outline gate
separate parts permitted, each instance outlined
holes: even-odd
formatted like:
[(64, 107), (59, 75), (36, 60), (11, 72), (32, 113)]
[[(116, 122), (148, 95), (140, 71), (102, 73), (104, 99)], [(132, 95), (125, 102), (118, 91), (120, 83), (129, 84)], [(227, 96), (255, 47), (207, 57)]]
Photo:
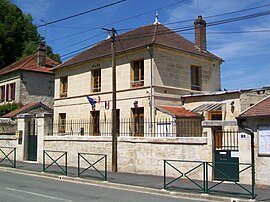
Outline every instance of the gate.
[(233, 181), (239, 181), (239, 161), (238, 140), (238, 131), (236, 130), (229, 130), (225, 131), (219, 130), (215, 130), (214, 133), (214, 179), (216, 180)]
[(28, 160), (32, 161), (36, 161), (37, 159), (37, 139), (35, 119), (33, 117), (28, 123)]

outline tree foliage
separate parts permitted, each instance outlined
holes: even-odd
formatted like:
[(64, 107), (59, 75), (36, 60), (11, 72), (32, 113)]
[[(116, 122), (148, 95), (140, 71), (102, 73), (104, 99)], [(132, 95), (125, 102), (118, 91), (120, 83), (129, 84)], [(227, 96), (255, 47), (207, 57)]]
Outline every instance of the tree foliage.
[(17, 103), (6, 103), (8, 104), (0, 105), (0, 117), (10, 112), (19, 108), (20, 108), (19, 104)]
[[(12, 63), (21, 58), (35, 53), (39, 42), (43, 40), (43, 39), (38, 32), (36, 26), (32, 22), (32, 16), (29, 14), (24, 14), (17, 6), (13, 4), (8, 0), (0, 0), (0, 8), (1, 12), (0, 13), (0, 68), (7, 66)], [(49, 45), (46, 50), (48, 50), (47, 55), (56, 61), (60, 62), (60, 57), (58, 54), (54, 54), (51, 47)]]

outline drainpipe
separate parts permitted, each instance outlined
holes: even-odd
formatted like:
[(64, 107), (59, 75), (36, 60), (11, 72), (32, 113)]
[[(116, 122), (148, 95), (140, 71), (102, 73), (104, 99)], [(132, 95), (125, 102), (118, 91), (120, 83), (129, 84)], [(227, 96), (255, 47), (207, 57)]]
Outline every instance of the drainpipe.
[(244, 119), (239, 119), (238, 117), (237, 122), (239, 127), (246, 132), (251, 136), (251, 161), (252, 167), (251, 165), (252, 179), (252, 199), (256, 198), (255, 197), (254, 189), (255, 183), (255, 160), (254, 143), (254, 133), (252, 129), (247, 127), (243, 125), (244, 122), (248, 122)]
[(152, 98), (153, 96), (153, 80), (152, 82), (153, 78), (153, 70), (152, 65), (153, 67), (153, 63), (152, 61), (153, 57), (152, 53), (150, 49), (150, 46), (147, 46), (147, 48), (150, 58), (150, 98), (149, 103), (150, 101), (149, 105), (150, 103), (150, 123), (151, 133), (152, 131), (152, 122), (153, 116), (152, 118), (153, 112), (153, 106), (152, 108), (153, 102)]

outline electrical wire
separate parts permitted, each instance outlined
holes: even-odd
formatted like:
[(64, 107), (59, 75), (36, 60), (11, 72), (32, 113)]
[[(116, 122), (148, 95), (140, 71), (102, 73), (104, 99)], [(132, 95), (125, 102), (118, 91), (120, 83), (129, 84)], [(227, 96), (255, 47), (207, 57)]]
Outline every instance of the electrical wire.
[[(217, 17), (228, 15), (231, 15), (232, 14), (244, 12), (257, 9), (262, 8), (269, 7), (270, 5), (270, 4), (266, 4), (264, 5), (263, 5), (255, 7), (244, 9), (234, 11), (220, 14), (213, 15), (209, 16), (205, 16), (204, 19), (207, 19)], [(173, 22), (165, 23), (163, 24), (166, 25), (174, 24), (188, 22), (196, 20), (194, 19), (188, 19), (190, 20), (185, 20), (177, 21)]]
[(123, 19), (110, 23), (100, 26), (92, 28), (91, 28), (88, 30), (76, 33), (75, 33), (71, 35), (66, 36), (54, 39), (53, 39), (47, 42), (50, 42), (59, 40), (78, 35), (84, 33), (99, 29), (101, 29), (103, 27), (107, 27), (107, 26), (122, 22), (135, 18), (151, 13), (157, 11), (161, 10), (168, 7), (173, 6), (177, 4), (183, 3), (188, 0), (181, 0), (183, 1), (174, 2), (176, 3), (169, 4), (165, 6), (154, 9), (150, 11), (149, 11), (139, 14)]
[[(207, 27), (211, 26), (215, 26), (233, 22), (236, 22), (241, 20), (245, 20), (257, 17), (265, 16), (270, 14), (270, 11), (264, 11), (266, 12), (257, 13), (249, 15), (232, 18), (216, 21), (211, 22), (206, 25)], [(192, 26), (186, 26), (188, 27), (184, 27), (175, 29), (169, 29), (165, 31), (159, 32), (156, 34), (159, 35), (168, 34), (182, 32), (192, 30), (195, 28)], [(138, 39), (146, 37), (150, 37), (153, 36), (154, 33), (147, 33), (139, 36), (135, 35), (127, 35), (121, 36), (121, 40), (131, 40)], [(270, 31), (270, 30), (256, 30), (254, 31), (239, 31), (239, 33), (258, 32), (266, 32)], [(120, 40), (120, 45), (122, 45), (122, 49), (124, 50), (123, 46), (121, 41)], [(71, 53), (64, 54), (63, 56), (73, 53), (72, 51)], [(120, 38), (118, 34), (118, 40)], [(75, 51), (79, 51), (80, 49), (79, 49)], [(82, 48), (82, 49), (86, 49), (84, 48), (86, 47)], [(222, 32), (225, 33), (227, 32)], [(233, 32), (236, 33), (238, 32)]]
[[(232, 18), (224, 19), (225, 20), (214, 21), (209, 23), (208, 22), (206, 26), (208, 27), (220, 25), (230, 23), (249, 19), (263, 16), (268, 15), (270, 14), (270, 11), (264, 11), (266, 12), (257, 13), (249, 15)], [(156, 35), (170, 34), (176, 32), (181, 32), (191, 30), (195, 29), (194, 28), (193, 26), (185, 26), (187, 27), (182, 27), (173, 29), (169, 29), (165, 31), (161, 31)], [(129, 39), (124, 39), (122, 40), (136, 39), (141, 38), (148, 37), (153, 35), (153, 33), (146, 33), (139, 36), (135, 35), (127, 35), (121, 37), (127, 38)]]
[(123, 51), (126, 58), (129, 63), (131, 63), (130, 59), (128, 57), (128, 55), (127, 55), (125, 50), (118, 34), (117, 34), (117, 30), (116, 33), (118, 36), (119, 37), (116, 37), (118, 40), (122, 49), (122, 51)]
[(103, 6), (89, 10), (73, 15), (65, 17), (60, 19), (45, 23), (45, 24), (38, 25), (37, 28), (52, 24), (63, 21), (69, 19), (80, 16), (81, 15), (82, 15), (92, 12), (103, 9), (104, 8), (112, 6), (126, 1), (128, 0), (121, 0), (116, 2), (108, 4), (107, 4)]
[(55, 50), (55, 52), (58, 52), (66, 49), (79, 44), (89, 40), (95, 38), (104, 34), (105, 33), (100, 33), (102, 34), (98, 34), (94, 36), (90, 37), (86, 39), (73, 44), (67, 46), (61, 49)]

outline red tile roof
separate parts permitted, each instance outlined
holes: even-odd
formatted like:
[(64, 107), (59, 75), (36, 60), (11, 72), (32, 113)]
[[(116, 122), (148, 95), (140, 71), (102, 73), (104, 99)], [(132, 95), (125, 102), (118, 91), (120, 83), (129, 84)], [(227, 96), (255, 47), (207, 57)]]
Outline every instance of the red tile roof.
[(34, 103), (29, 103), (20, 108), (10, 112), (9, 113), (2, 116), (2, 118), (11, 118), (16, 116), (21, 113), (25, 113), (34, 108), (38, 107), (42, 107), (46, 109), (51, 110), (51, 109), (42, 103), (40, 102), (32, 102)]
[(178, 107), (163, 106), (159, 106), (158, 109), (161, 111), (169, 114), (176, 117), (201, 117), (201, 115), (197, 113), (193, 112), (190, 111), (185, 109), (186, 108)]
[(59, 64), (55, 61), (47, 57), (46, 58), (46, 67), (41, 67), (37, 65), (37, 53), (30, 56), (28, 56), (6, 67), (0, 70), (0, 75), (6, 74), (17, 70), (34, 71), (36, 72), (49, 73), (53, 74), (52, 73), (51, 68)]
[[(120, 53), (124, 52), (123, 50), (127, 51), (132, 50), (138, 48), (146, 47), (150, 45), (159, 45), (163, 47), (173, 48), (174, 49), (210, 58), (221, 61), (223, 61), (222, 59), (206, 51), (200, 51), (198, 47), (195, 46), (195, 44), (184, 38), (168, 28), (161, 24), (154, 24), (152, 25), (144, 26), (136, 29), (117, 36), (116, 39), (116, 53)], [(103, 57), (111, 56), (111, 39), (107, 39), (89, 48), (88, 50), (84, 51), (71, 59), (60, 65), (55, 68), (56, 69), (78, 63)]]
[(269, 96), (252, 106), (243, 112), (239, 115), (239, 118), (252, 117), (264, 117), (269, 116), (270, 118), (270, 96)]

